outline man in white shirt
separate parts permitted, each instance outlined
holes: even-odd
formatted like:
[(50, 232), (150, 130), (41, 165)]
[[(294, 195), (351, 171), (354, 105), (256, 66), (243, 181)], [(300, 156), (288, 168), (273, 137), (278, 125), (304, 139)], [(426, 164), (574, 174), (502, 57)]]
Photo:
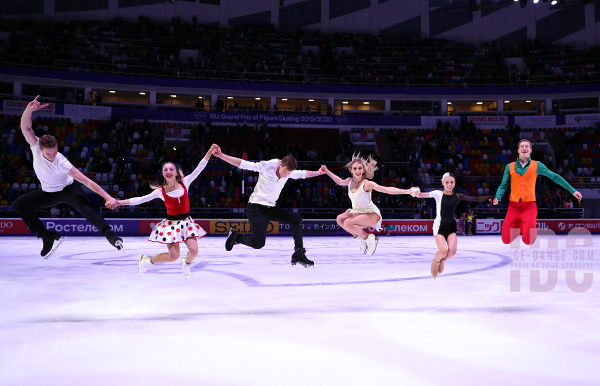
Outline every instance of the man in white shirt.
[(314, 171), (306, 171), (296, 170), (297, 162), (291, 155), (285, 156), (282, 160), (274, 159), (268, 161), (250, 162), (224, 154), (218, 146), (214, 145), (216, 149), (214, 155), (241, 169), (251, 170), (259, 173), (259, 177), (253, 192), (250, 197), (246, 211), (252, 230), (252, 235), (241, 235), (231, 229), (226, 242), (226, 250), (230, 251), (235, 244), (243, 244), (256, 249), (262, 248), (265, 244), (267, 227), (270, 221), (276, 221), (291, 224), (295, 248), (291, 261), (292, 265), (300, 264), (306, 267), (314, 266), (314, 262), (308, 259), (305, 255), (306, 251), (303, 246), (302, 231), (302, 219), (300, 215), (288, 209), (274, 207), (285, 184), (289, 178), (296, 179), (316, 177), (324, 173), (321, 169)]
[(92, 208), (82, 189), (82, 184), (101, 196), (106, 200), (106, 206), (113, 210), (117, 205), (116, 200), (103, 190), (99, 185), (92, 181), (71, 164), (58, 150), (58, 143), (55, 137), (47, 134), (38, 139), (32, 128), (32, 113), (47, 106), (37, 101), (39, 95), (27, 105), (21, 119), (21, 129), (25, 138), (31, 147), (34, 171), (42, 186), (41, 190), (33, 191), (20, 197), (13, 204), (13, 209), (24, 221), (31, 231), (36, 233), (43, 241), (43, 248), (40, 254), (47, 259), (65, 239), (56, 232), (47, 230), (34, 211), (64, 203), (73, 207), (100, 231), (104, 234), (110, 243), (118, 249), (122, 249), (122, 239), (117, 236), (96, 209)]

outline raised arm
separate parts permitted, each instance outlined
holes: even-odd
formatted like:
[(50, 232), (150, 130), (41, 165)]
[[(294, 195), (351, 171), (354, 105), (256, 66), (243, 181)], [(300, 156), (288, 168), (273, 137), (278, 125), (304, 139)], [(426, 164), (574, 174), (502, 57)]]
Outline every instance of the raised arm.
[(221, 150), (219, 146), (215, 144), (214, 143), (211, 147), (212, 150), (214, 155), (219, 158), (239, 168), (242, 161), (242, 159), (224, 154)]
[(492, 201), (493, 205), (498, 205), (499, 202), (502, 198), (505, 192), (507, 187), (510, 180), (510, 166), (506, 165), (502, 181), (500, 185), (497, 190), (495, 197)]
[(542, 175), (550, 179), (554, 182), (558, 184), (575, 196), (580, 202), (582, 198), (581, 193), (574, 188), (561, 176), (555, 173), (550, 170), (542, 163), (538, 161), (538, 175)]
[(364, 184), (364, 188), (366, 191), (373, 190), (383, 193), (395, 195), (404, 194), (410, 194), (412, 193), (412, 189), (401, 189), (393, 187), (388, 187), (379, 185), (373, 181), (367, 180)]
[(34, 146), (38, 142), (39, 138), (35, 134), (32, 127), (32, 113), (40, 109), (47, 107), (49, 104), (42, 105), (38, 102), (39, 94), (33, 101), (29, 102), (24, 111), (21, 118), (21, 129), (26, 140), (30, 146)]
[(68, 174), (70, 176), (96, 193), (105, 199), (106, 203), (105, 205), (110, 209), (114, 209), (118, 206), (116, 199), (111, 196), (98, 185), (98, 184), (91, 180), (76, 168), (72, 167)]
[(319, 176), (325, 173), (324, 169), (323, 171), (323, 165), (322, 167), (315, 171), (305, 171), (306, 173), (306, 178), (310, 178), (314, 177)]
[(351, 180), (350, 176), (349, 178), (343, 179), (330, 171), (329, 170), (325, 165), (322, 165), (320, 170), (322, 170), (326, 174), (338, 185), (344, 186), (348, 186)]
[(212, 145), (203, 158), (199, 163), (195, 169), (188, 175), (183, 178), (182, 181), (187, 188), (189, 188), (190, 184), (196, 179), (206, 166), (215, 149), (216, 145)]

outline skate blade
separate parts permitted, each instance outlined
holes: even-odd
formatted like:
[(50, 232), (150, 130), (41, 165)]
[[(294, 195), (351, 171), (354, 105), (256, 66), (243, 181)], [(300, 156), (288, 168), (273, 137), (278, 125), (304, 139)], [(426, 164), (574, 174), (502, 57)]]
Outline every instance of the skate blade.
[(61, 244), (66, 238), (66, 236), (61, 236), (59, 239), (54, 242), (53, 247), (49, 253), (44, 256), (44, 259), (47, 259), (51, 257)]

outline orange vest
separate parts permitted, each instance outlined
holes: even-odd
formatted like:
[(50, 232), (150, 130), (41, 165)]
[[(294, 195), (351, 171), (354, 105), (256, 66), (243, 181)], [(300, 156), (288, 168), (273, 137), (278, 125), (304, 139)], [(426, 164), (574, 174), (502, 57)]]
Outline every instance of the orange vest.
[(511, 188), (510, 201), (519, 202), (519, 201), (528, 202), (536, 202), (535, 192), (535, 188), (537, 176), (537, 161), (532, 160), (527, 170), (523, 176), (518, 174), (515, 169), (515, 162), (512, 162), (509, 166), (511, 181)]

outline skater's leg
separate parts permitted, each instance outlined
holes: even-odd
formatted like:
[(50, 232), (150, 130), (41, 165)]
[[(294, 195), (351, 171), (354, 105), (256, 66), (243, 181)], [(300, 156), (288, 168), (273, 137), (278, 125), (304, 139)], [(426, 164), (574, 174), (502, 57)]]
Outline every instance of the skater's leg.
[(523, 203), (523, 210), (521, 213), (521, 225), (522, 239), (525, 244), (530, 245), (534, 243), (537, 237), (537, 204), (534, 202)]
[(186, 255), (185, 261), (189, 264), (197, 257), (198, 253), (198, 243), (196, 238), (194, 237), (190, 237), (192, 238), (189, 238), (184, 241), (188, 249), (188, 251)]
[(378, 222), (380, 218), (376, 213), (365, 213), (363, 214), (359, 214), (353, 215), (349, 218), (344, 221), (344, 228), (350, 233), (359, 237), (366, 239), (368, 235), (368, 233), (364, 231), (364, 227), (372, 226)]
[(101, 215), (98, 209), (93, 208), (84, 193), (79, 182), (75, 181), (72, 185), (64, 189), (65, 196), (63, 201), (68, 204), (78, 211), (81, 215), (98, 229), (101, 233), (105, 234), (112, 231), (109, 225)]
[(349, 219), (353, 217), (349, 210), (337, 216), (336, 221), (340, 226), (341, 227), (349, 233), (356, 237), (359, 235), (354, 233), (353, 234), (353, 229), (350, 228), (345, 226), (345, 222)]
[(178, 243), (172, 244), (167, 244), (168, 253), (161, 253), (152, 257), (150, 262), (153, 264), (159, 262), (174, 262), (179, 258), (180, 254), (180, 248)]
[(251, 235), (238, 236), (235, 243), (243, 244), (255, 249), (260, 249), (265, 245), (266, 235), (270, 219), (268, 213), (269, 208), (261, 205), (249, 204), (246, 211), (251, 227)]
[(274, 221), (285, 223), (289, 223), (291, 225), (292, 233), (294, 241), (294, 251), (303, 247), (302, 222), (302, 217), (298, 214), (288, 209), (278, 208), (272, 208), (269, 213), (269, 218)]
[(449, 249), (448, 245), (444, 236), (440, 234), (435, 235), (435, 239), (438, 250), (435, 255), (432, 261), (431, 268), (431, 273), (434, 278), (439, 274), (439, 266), (441, 261), (447, 257)]
[(41, 221), (36, 211), (45, 208), (49, 208), (58, 204), (62, 203), (61, 196), (61, 192), (45, 192), (41, 190), (36, 190), (19, 197), (13, 204), (13, 209), (18, 216), (21, 217), (30, 230), (30, 231), (40, 235), (47, 230)]
[(518, 237), (519, 233), (520, 233), (521, 223), (520, 215), (521, 213), (518, 203), (510, 201), (509, 205), (505, 219), (502, 226), (501, 234), (502, 240), (504, 244), (509, 244)]

